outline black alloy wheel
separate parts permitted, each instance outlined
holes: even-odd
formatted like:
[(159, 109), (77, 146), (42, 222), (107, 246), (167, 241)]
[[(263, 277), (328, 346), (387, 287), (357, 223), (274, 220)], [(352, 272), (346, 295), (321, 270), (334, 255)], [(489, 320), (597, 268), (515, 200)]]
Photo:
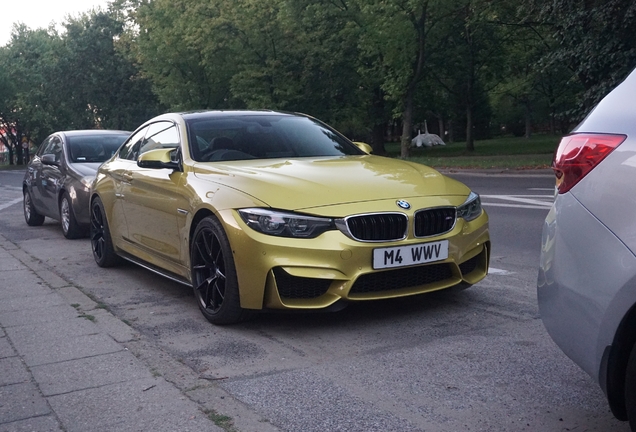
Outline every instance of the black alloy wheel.
[(213, 217), (209, 216), (202, 220), (196, 228), (191, 245), (191, 272), (194, 292), (200, 309), (207, 320), (214, 324), (231, 324), (247, 319), (247, 312), (241, 308), (235, 267), (231, 249), (226, 235), (220, 223)]
[(96, 198), (91, 202), (90, 225), (90, 233), (91, 245), (95, 262), (101, 267), (111, 267), (119, 263), (121, 259), (115, 252), (113, 245), (109, 228), (105, 213), (103, 204), (100, 198)]
[(30, 192), (26, 188), (23, 193), (23, 205), (24, 215), (26, 223), (30, 226), (40, 226), (44, 223), (45, 217), (37, 212), (33, 204)]

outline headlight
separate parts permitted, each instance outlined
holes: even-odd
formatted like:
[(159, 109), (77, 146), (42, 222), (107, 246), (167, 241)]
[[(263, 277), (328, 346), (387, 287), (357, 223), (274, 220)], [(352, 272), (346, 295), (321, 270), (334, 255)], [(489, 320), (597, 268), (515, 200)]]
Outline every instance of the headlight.
[(329, 218), (321, 218), (260, 208), (251, 208), (247, 209), (242, 209), (238, 211), (245, 223), (253, 229), (262, 233), (275, 236), (301, 238), (312, 238), (316, 237), (324, 232), (335, 228), (333, 220)]
[(481, 215), (482, 211), (481, 203), (479, 195), (475, 192), (471, 192), (465, 202), (461, 206), (457, 207), (457, 217), (462, 218), (467, 221), (470, 221), (475, 219)]

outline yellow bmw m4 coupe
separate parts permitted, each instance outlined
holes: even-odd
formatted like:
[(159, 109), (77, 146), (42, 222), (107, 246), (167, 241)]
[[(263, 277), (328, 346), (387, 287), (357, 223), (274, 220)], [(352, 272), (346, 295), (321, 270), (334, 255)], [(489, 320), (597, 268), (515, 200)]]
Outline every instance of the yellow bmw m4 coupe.
[(369, 145), (352, 142), (325, 124), (309, 116), (271, 111), (211, 111), (165, 114), (144, 123), (98, 171), (91, 190), (90, 207), (92, 252), (99, 267), (112, 267), (123, 258), (193, 288), (204, 318), (217, 325), (241, 321), (257, 309), (334, 310), (349, 302), (407, 296), (454, 287), (467, 287), (483, 279), (488, 271), (490, 248), (488, 217), (481, 206), (479, 196), (463, 184), (423, 165), (371, 155)]

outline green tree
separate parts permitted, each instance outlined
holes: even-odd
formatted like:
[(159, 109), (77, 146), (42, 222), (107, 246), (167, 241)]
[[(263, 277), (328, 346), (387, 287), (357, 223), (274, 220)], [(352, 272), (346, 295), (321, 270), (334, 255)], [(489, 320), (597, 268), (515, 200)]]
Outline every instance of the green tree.
[(76, 18), (70, 18), (64, 24), (66, 31), (62, 38), (63, 43), (62, 58), (60, 65), (60, 103), (65, 104), (74, 115), (66, 127), (77, 128), (133, 129), (148, 118), (158, 114), (160, 107), (156, 98), (152, 92), (150, 82), (141, 76), (140, 72), (127, 54), (128, 45), (120, 41), (125, 24), (116, 18), (116, 14), (99, 11), (94, 11)]
[[(10, 82), (10, 92), (0, 103), (0, 109), (5, 123), (17, 126), (17, 130), (20, 135), (19, 140), (24, 136), (36, 142), (40, 141), (53, 130), (63, 128), (72, 113), (59, 103), (60, 69), (60, 55), (62, 48), (61, 40), (53, 30), (38, 29), (32, 30), (23, 25), (14, 28), (10, 43), (0, 51), (0, 69), (4, 70), (6, 79)], [(21, 153), (17, 151), (18, 163), (21, 163)]]
[(553, 50), (544, 57), (545, 69), (559, 70), (563, 66), (569, 68), (582, 87), (577, 106), (572, 107), (579, 119), (606, 94), (628, 75), (636, 65), (636, 22), (636, 3), (630, 0), (558, 0), (548, 2), (537, 0), (528, 0), (521, 12), (527, 17), (524, 22), (535, 27), (546, 27), (554, 41)]

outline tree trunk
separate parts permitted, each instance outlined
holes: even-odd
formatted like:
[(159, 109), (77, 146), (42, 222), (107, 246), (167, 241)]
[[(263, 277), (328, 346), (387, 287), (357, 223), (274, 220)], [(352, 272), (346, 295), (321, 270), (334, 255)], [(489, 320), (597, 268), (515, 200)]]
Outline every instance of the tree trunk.
[(375, 124), (373, 128), (372, 145), (374, 154), (379, 155), (385, 155), (386, 151), (384, 145), (384, 140), (385, 132), (387, 128), (387, 122), (382, 124)]
[(473, 122), (473, 112), (472, 105), (469, 101), (467, 104), (466, 111), (467, 118), (466, 119), (466, 150), (470, 152), (474, 151), (474, 145)]
[(22, 165), (24, 164), (23, 153), (23, 149), (21, 144), (18, 144), (17, 148), (16, 146), (16, 165)]
[(413, 93), (409, 90), (406, 96), (405, 101), (405, 107), (403, 115), (403, 124), (401, 142), (401, 158), (408, 158), (410, 153), (412, 124), (413, 104)]
[(438, 117), (438, 131), (439, 135), (442, 140), (446, 141), (445, 136), (444, 121), (442, 117), (440, 117), (442, 116)]
[(524, 105), (525, 111), (525, 138), (528, 139), (531, 137), (531, 129), (532, 125), (531, 118), (531, 111), (530, 102), (526, 101)]

